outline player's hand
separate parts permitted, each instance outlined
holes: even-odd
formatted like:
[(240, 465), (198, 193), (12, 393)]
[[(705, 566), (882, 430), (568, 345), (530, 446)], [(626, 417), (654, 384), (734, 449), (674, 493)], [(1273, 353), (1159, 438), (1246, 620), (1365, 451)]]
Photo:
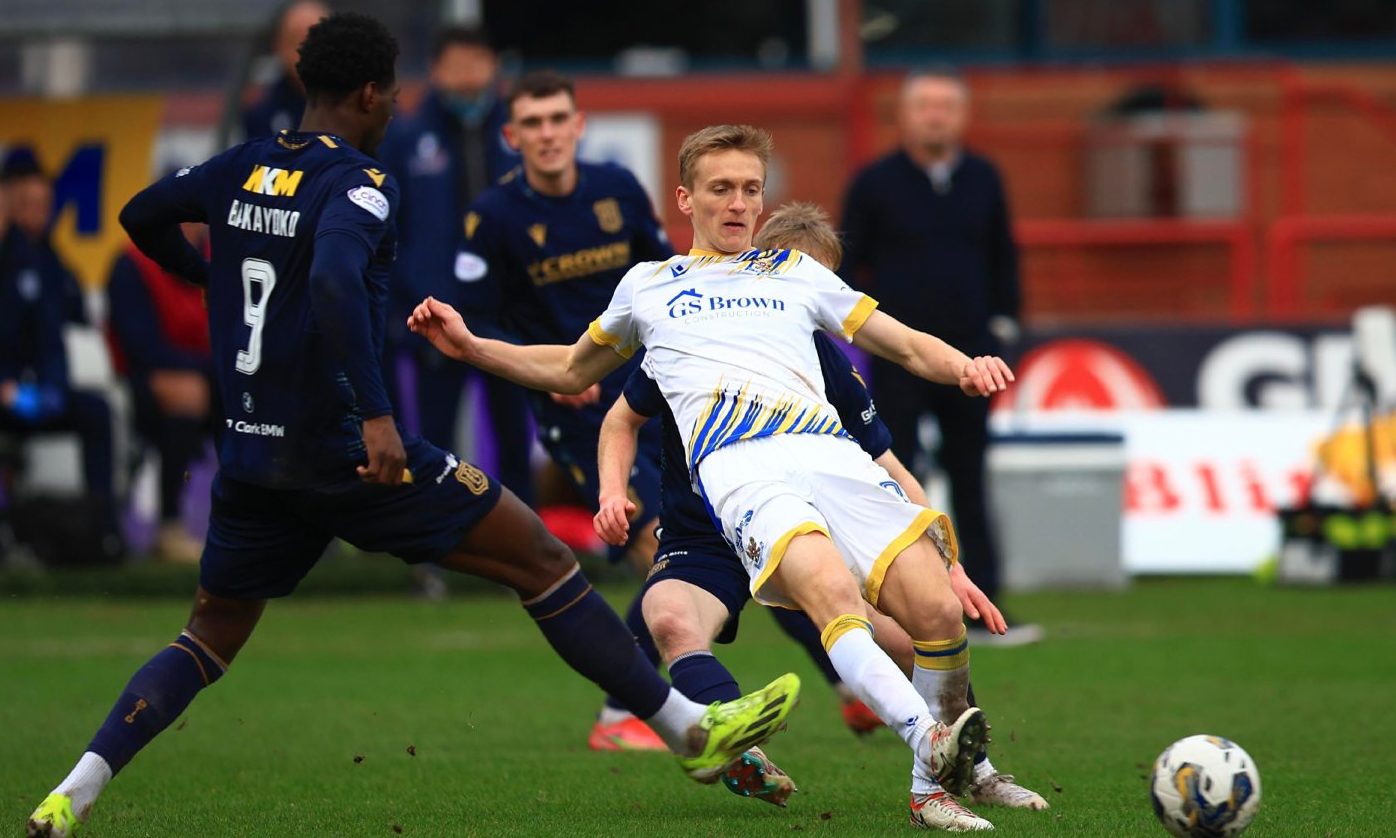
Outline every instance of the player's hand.
[(594, 529), (604, 542), (612, 546), (620, 547), (627, 543), (630, 525), (630, 518), (637, 510), (637, 506), (624, 495), (603, 495), (600, 500), (598, 513), (594, 517)]
[(423, 337), (442, 353), (456, 360), (466, 361), (471, 346), (476, 339), (466, 326), (459, 312), (451, 306), (428, 296), (413, 310), (406, 322), (411, 331)]
[(1008, 626), (1001, 612), (967, 575), (961, 564), (957, 563), (950, 568), (950, 581), (952, 590), (959, 600), (966, 616), (971, 619), (982, 620), (983, 624), (991, 633), (1001, 635), (1006, 634)]
[(979, 356), (969, 360), (963, 367), (959, 377), (959, 387), (968, 396), (988, 396), (1007, 389), (1008, 384), (1016, 380), (1011, 370), (1003, 360), (996, 356)]
[(554, 393), (549, 394), (552, 401), (560, 405), (575, 409), (596, 403), (600, 400), (601, 392), (599, 384), (593, 384), (581, 393), (573, 395)]
[(365, 482), (398, 487), (403, 481), (406, 459), (404, 448), (391, 414), (367, 420), (363, 423), (362, 436), (368, 459), (367, 465), (357, 467), (357, 473)]

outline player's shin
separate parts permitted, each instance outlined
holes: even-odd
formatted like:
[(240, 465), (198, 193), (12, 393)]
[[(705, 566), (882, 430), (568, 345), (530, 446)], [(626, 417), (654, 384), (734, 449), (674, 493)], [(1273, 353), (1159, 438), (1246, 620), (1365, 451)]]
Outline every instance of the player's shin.
[(637, 716), (647, 720), (675, 754), (689, 753), (688, 732), (703, 716), (704, 707), (685, 698), (663, 681), (636, 643), (633, 635), (577, 567), (542, 594), (523, 603), (554, 650), (577, 672), (599, 686)]
[(669, 664), (669, 672), (674, 688), (693, 701), (705, 705), (716, 701), (721, 702), (734, 701), (742, 695), (734, 676), (709, 650), (697, 650), (680, 655)]
[[(911, 683), (939, 719), (953, 722), (970, 706), (968, 699), (969, 673), (969, 652), (966, 634), (962, 628), (958, 636), (949, 640), (931, 641), (912, 640), (915, 657)], [(927, 764), (917, 759), (913, 764), (913, 794), (922, 794), (932, 792), (934, 782)], [(981, 748), (975, 761), (982, 759), (985, 753)]]
[[(642, 609), (643, 589), (634, 599), (625, 616), (625, 625), (651, 665), (657, 669), (660, 662), (660, 654), (645, 622)], [(620, 698), (608, 693), (601, 713), (600, 721), (607, 724), (621, 721), (630, 716), (631, 712)]]
[(823, 645), (840, 677), (878, 716), (888, 727), (896, 731), (918, 754), (925, 736), (935, 721), (926, 703), (899, 668), (873, 640), (870, 623), (864, 616), (846, 614), (833, 619), (822, 631)]
[(199, 691), (220, 678), (226, 670), (226, 665), (186, 630), (135, 673), (70, 775), (53, 790), (71, 798), (74, 812), (82, 821), (105, 784), (131, 760), (139, 750), (152, 740), (182, 713)]

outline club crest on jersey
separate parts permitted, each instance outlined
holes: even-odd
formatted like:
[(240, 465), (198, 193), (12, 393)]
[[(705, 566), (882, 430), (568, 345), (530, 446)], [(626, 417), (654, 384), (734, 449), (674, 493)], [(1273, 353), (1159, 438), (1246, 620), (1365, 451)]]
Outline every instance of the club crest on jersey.
[(543, 247), (546, 240), (546, 225), (542, 223), (539, 223), (528, 226), (527, 232), (532, 241), (539, 247)]
[(763, 563), (763, 546), (759, 544), (753, 537), (748, 537), (745, 553), (747, 559), (754, 568), (761, 568)]
[(243, 185), (244, 190), (257, 194), (280, 197), (294, 197), (304, 173), (298, 170), (291, 171), (260, 165), (255, 165)]
[(624, 223), (622, 214), (617, 200), (613, 198), (606, 198), (594, 203), (593, 209), (602, 232), (611, 233), (618, 233), (622, 228)]

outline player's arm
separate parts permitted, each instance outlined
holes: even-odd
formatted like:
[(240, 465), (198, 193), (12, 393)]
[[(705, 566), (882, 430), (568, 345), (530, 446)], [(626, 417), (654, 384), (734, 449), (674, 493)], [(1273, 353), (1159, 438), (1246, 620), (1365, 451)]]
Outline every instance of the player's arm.
[(630, 517), (635, 513), (636, 507), (629, 497), (629, 478), (636, 459), (640, 428), (650, 419), (632, 409), (626, 397), (623, 393), (607, 413), (600, 431), (598, 446), (599, 510), (594, 518), (594, 530), (608, 545), (623, 546), (628, 542)]
[(407, 320), (409, 328), (426, 339), (443, 354), (528, 388), (553, 393), (580, 394), (626, 362), (626, 357), (584, 333), (573, 345), (517, 345), (500, 340), (480, 337), (471, 332), (456, 308), (429, 297), (418, 305)]
[(883, 312), (873, 311), (853, 335), (853, 342), (861, 348), (901, 366), (913, 375), (937, 383), (958, 385), (965, 394), (973, 396), (987, 396), (1005, 389), (1015, 379), (1007, 364), (996, 356), (982, 356), (971, 358), (938, 338), (910, 328)]
[(311, 306), (324, 343), (353, 390), (357, 409), (363, 419), (362, 435), (368, 462), (357, 469), (364, 481), (395, 486), (402, 482), (406, 455), (392, 415), (373, 335), (372, 315), (367, 276), (375, 250), (390, 228), (396, 193), (393, 181), (384, 181), (385, 194), (365, 175), (359, 173), (341, 182), (322, 213), (316, 232), (308, 285)]
[(206, 175), (211, 162), (183, 169), (157, 181), (132, 197), (120, 212), (119, 221), (137, 248), (167, 271), (195, 284), (207, 286), (209, 267), (203, 256), (184, 236), (179, 224), (185, 222), (208, 222), (207, 213), (203, 203), (207, 194)]

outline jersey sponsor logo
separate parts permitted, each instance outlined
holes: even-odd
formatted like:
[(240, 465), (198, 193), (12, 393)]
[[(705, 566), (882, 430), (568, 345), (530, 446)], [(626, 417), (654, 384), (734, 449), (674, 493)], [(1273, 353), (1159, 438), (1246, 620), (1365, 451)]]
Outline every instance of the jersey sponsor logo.
[(347, 192), (347, 196), (352, 203), (373, 215), (381, 221), (386, 221), (390, 211), (388, 199), (377, 188), (366, 186), (359, 186), (351, 189)]
[(255, 165), (243, 185), (244, 190), (258, 194), (279, 197), (294, 197), (304, 173), (298, 170), (286, 170), (260, 165)]
[(466, 214), (464, 221), (464, 230), (467, 240), (472, 239), (480, 223), (481, 217), (477, 212), (471, 211)]
[(366, 168), (362, 170), (373, 182), (376, 187), (381, 187), (386, 178), (386, 174), (377, 168)]
[(617, 200), (613, 198), (607, 198), (593, 203), (593, 209), (601, 230), (606, 233), (617, 233), (623, 228), (624, 224), (623, 216)]
[(695, 314), (717, 312), (733, 312), (786, 311), (786, 302), (777, 298), (753, 296), (730, 297), (717, 295), (705, 295), (692, 288), (682, 291), (667, 302), (668, 317), (675, 319), (682, 318)]
[(528, 266), (528, 272), (534, 284), (540, 286), (612, 270), (629, 268), (631, 264), (631, 249), (629, 241), (623, 241), (543, 259)]
[(542, 223), (539, 223), (528, 226), (527, 232), (531, 240), (539, 247), (543, 247), (546, 239), (546, 225)]
[(454, 269), (455, 276), (461, 282), (472, 282), (477, 281), (485, 277), (488, 271), (488, 264), (482, 257), (470, 252), (462, 251), (457, 253)]
[(301, 213), (297, 211), (265, 207), (235, 199), (231, 202), (227, 220), (227, 225), (251, 232), (294, 238)]
[(486, 492), (489, 486), (489, 480), (483, 471), (467, 462), (461, 462), (455, 473), (455, 479), (464, 486), (473, 494), (477, 496), (482, 495)]
[(870, 402), (868, 408), (864, 409), (860, 414), (860, 418), (865, 425), (870, 425), (877, 415), (877, 411), (875, 403)]
[(285, 427), (279, 424), (250, 422), (239, 420), (226, 419), (226, 426), (237, 433), (246, 435), (281, 438), (285, 436)]

